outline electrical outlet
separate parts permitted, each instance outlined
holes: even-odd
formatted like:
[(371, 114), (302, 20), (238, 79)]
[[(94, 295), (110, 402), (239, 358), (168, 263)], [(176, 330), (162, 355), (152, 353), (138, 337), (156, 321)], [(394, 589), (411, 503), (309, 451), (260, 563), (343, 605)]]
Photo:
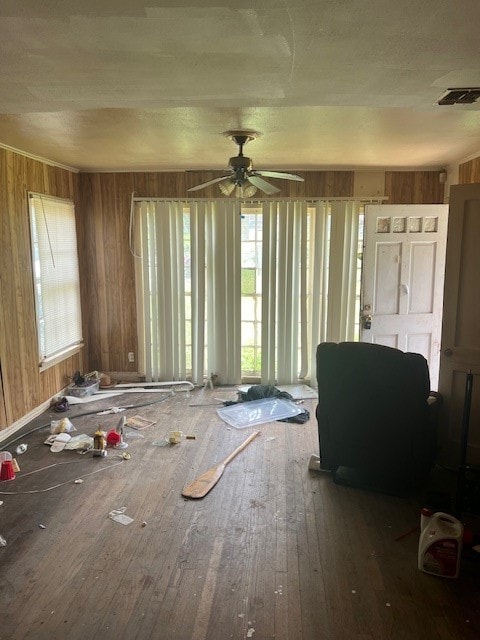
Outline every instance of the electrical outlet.
[(135, 358), (134, 357), (134, 352), (128, 352), (128, 362), (134, 362)]

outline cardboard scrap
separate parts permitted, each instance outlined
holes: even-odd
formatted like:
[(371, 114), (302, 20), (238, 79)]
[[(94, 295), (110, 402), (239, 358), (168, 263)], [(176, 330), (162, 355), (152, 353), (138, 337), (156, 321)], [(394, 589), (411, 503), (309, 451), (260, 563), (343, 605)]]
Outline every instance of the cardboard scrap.
[(136, 415), (129, 418), (125, 421), (125, 425), (134, 429), (138, 430), (142, 430), (146, 428), (150, 427), (156, 424), (156, 422), (145, 418), (139, 415)]

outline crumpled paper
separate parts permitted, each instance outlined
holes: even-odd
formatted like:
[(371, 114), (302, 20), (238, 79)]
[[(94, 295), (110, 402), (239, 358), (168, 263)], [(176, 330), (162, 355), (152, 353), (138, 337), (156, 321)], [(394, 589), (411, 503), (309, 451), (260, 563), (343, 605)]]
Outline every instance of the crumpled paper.
[(108, 517), (116, 522), (121, 523), (119, 524), (127, 525), (134, 521), (134, 519), (126, 515), (125, 516), (126, 507), (121, 507), (121, 508), (113, 510), (110, 512)]
[(76, 431), (76, 429), (72, 422), (66, 417), (60, 420), (51, 420), (50, 431), (53, 434), (67, 433), (71, 433), (72, 431)]

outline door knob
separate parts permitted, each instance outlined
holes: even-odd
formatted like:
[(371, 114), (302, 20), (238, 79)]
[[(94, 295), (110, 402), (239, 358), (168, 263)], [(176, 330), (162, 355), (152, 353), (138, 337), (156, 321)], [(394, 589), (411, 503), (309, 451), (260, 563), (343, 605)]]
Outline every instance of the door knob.
[(370, 330), (371, 328), (372, 320), (372, 316), (370, 315), (364, 315), (363, 318), (363, 328), (366, 330)]
[(453, 355), (453, 350), (449, 348), (446, 348), (443, 353), (444, 353), (445, 356), (449, 357)]

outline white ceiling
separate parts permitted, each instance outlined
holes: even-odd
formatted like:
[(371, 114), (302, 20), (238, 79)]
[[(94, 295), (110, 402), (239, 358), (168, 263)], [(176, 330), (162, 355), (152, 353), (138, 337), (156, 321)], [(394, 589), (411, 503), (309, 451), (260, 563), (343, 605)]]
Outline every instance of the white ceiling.
[(437, 169), (480, 153), (480, 102), (472, 105), (437, 106), (437, 99), (450, 87), (480, 87), (479, 0), (295, 0), (222, 0), (180, 0), (140, 2), (136, 0), (2, 0), (0, 4), (0, 144), (77, 169), (94, 171), (224, 169), (237, 148), (221, 133), (229, 129), (255, 129), (263, 134), (246, 148), (257, 169)]

